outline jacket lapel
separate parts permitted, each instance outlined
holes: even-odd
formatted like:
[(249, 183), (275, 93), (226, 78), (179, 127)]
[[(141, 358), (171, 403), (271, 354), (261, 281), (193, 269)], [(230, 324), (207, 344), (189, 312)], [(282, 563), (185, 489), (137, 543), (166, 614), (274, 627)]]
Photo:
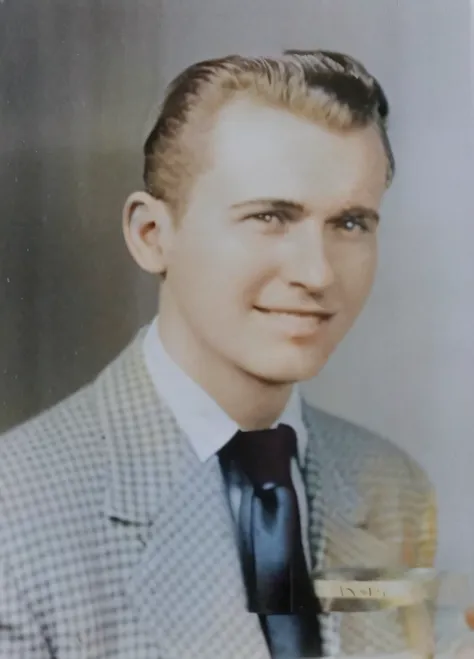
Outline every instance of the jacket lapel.
[[(397, 566), (400, 561), (399, 545), (395, 540), (392, 518), (389, 536), (383, 525), (375, 526), (373, 522), (370, 488), (370, 473), (368, 479), (355, 455), (351, 457), (347, 441), (343, 447), (342, 436), (328, 426), (327, 415), (304, 404), (303, 408), (309, 436), (306, 472), (306, 480), (310, 513), (310, 540), (314, 566), (320, 570), (339, 567), (368, 567)], [(398, 610), (386, 610), (372, 613), (344, 614), (338, 616), (338, 645), (344, 655), (363, 654), (368, 652), (379, 653), (402, 652), (408, 648)], [(395, 535), (403, 536), (401, 527)]]
[(128, 578), (127, 589), (134, 612), (156, 643), (163, 659), (180, 659), (191, 656), (200, 659), (244, 658), (249, 659), (270, 659), (257, 616), (248, 613), (232, 521), (218, 460), (215, 456), (204, 464), (200, 462), (166, 406), (157, 397), (141, 357), (141, 333), (120, 358), (104, 372), (98, 384), (101, 415), (111, 460), (111, 478), (106, 500), (107, 516), (136, 526), (143, 548)]
[(311, 523), (310, 528), (310, 542), (312, 547), (314, 564), (317, 569), (347, 566), (370, 566), (393, 565), (397, 558), (397, 549), (380, 538), (380, 533), (375, 534), (371, 522), (369, 492), (363, 487), (363, 480), (365, 476), (347, 454), (347, 448), (341, 447), (337, 437), (327, 437), (325, 415), (304, 404), (305, 420), (308, 430), (309, 439), (305, 477), (307, 488)]
[(257, 617), (247, 613), (234, 532), (227, 504), (218, 462), (215, 458), (203, 465), (192, 455), (182, 455), (175, 466), (181, 471), (175, 477), (168, 499), (160, 509), (149, 532), (147, 547), (130, 580), (129, 590), (138, 614), (156, 634), (165, 650), (165, 656), (180, 658), (187, 656), (221, 659), (223, 655), (267, 659), (267, 654)]

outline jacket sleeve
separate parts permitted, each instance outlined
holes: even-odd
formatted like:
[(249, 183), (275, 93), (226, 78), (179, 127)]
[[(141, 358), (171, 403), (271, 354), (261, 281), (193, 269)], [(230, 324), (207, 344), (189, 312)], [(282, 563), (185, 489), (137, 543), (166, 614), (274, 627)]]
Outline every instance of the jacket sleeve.
[(52, 659), (53, 655), (48, 648), (48, 644), (42, 634), (38, 621), (34, 617), (27, 603), (22, 597), (5, 557), (0, 557), (0, 659)]
[(48, 646), (46, 639), (42, 633), (40, 623), (36, 618), (26, 596), (19, 584), (19, 580), (9, 558), (14, 554), (9, 542), (12, 536), (12, 527), (4, 508), (4, 499), (0, 498), (0, 659), (53, 659), (53, 653)]
[(425, 508), (420, 520), (419, 531), (417, 546), (417, 565), (421, 567), (433, 567), (436, 556), (438, 541), (437, 505), (435, 492), (433, 487), (429, 486), (428, 489)]
[(405, 530), (405, 536), (402, 559), (405, 565), (410, 568), (429, 568), (434, 567), (438, 543), (438, 530), (436, 494), (433, 486), (422, 469), (412, 465), (412, 497), (418, 501), (418, 506), (407, 506), (410, 512)]
[[(417, 480), (415, 487), (422, 493), (424, 503), (421, 509), (419, 518), (416, 525), (416, 533), (408, 533), (404, 561), (407, 567), (414, 567), (433, 568), (435, 561), (438, 541), (437, 508), (435, 492), (433, 487), (421, 470), (417, 473)], [(435, 641), (435, 629), (434, 610), (428, 605), (422, 603), (401, 610), (410, 647), (422, 656), (433, 656)]]

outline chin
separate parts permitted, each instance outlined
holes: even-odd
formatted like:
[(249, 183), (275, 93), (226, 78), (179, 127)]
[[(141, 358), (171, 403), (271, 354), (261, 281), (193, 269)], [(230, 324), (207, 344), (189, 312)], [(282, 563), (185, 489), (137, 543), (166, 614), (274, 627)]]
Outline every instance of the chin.
[(327, 357), (320, 354), (316, 354), (308, 355), (304, 354), (282, 355), (281, 353), (273, 359), (267, 357), (264, 364), (260, 359), (258, 363), (254, 363), (252, 368), (248, 370), (258, 377), (258, 378), (273, 384), (291, 384), (308, 380), (318, 375), (327, 362)]

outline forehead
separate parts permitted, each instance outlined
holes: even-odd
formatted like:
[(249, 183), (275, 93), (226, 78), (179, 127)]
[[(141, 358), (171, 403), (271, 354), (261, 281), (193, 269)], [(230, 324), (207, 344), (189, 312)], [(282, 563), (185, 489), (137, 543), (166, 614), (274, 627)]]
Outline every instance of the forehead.
[(230, 205), (250, 199), (265, 198), (289, 198), (311, 206), (331, 209), (339, 204), (354, 203), (378, 205), (384, 192), (387, 163), (382, 142), (374, 126), (341, 132), (333, 130), (287, 111), (258, 104), (246, 98), (229, 104), (220, 112), (211, 136), (212, 166), (202, 177), (201, 190)]

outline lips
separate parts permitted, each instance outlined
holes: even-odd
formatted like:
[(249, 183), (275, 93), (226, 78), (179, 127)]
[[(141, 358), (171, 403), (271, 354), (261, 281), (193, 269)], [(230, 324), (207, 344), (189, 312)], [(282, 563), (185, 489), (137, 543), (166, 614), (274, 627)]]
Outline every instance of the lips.
[(256, 309), (264, 319), (279, 331), (293, 338), (308, 338), (317, 334), (325, 323), (335, 314), (320, 310), (314, 311), (296, 309), (280, 308), (271, 309), (256, 307)]
[(266, 314), (273, 314), (295, 316), (300, 317), (319, 318), (322, 320), (328, 319), (335, 314), (332, 312), (320, 309), (311, 310), (307, 309), (285, 308), (272, 308), (254, 307), (259, 311)]

